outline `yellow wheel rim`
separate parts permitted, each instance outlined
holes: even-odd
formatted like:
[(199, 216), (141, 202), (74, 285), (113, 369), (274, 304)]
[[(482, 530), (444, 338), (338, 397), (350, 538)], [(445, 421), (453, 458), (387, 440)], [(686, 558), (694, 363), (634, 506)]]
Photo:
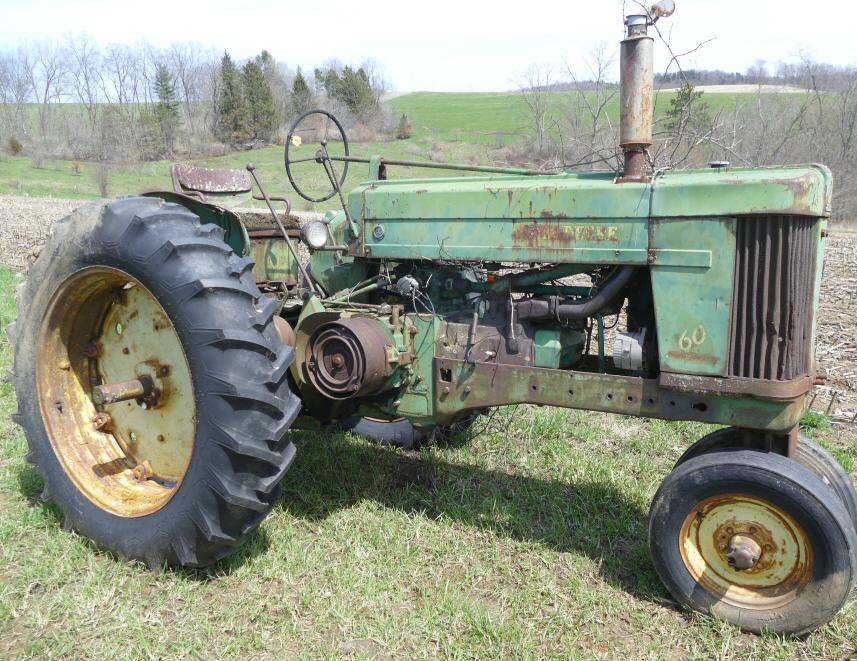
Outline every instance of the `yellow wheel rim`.
[[(109, 267), (88, 267), (72, 275), (55, 292), (40, 330), (36, 364), (36, 377), (40, 408), (49, 440), (67, 475), (87, 498), (101, 508), (121, 517), (145, 516), (163, 507), (178, 489), (190, 463), (196, 430), (195, 403), (190, 371), (179, 337), (160, 303), (138, 280), (123, 272)], [(141, 378), (153, 385), (155, 396), (100, 405), (93, 403), (93, 387)]]
[[(781, 508), (765, 500), (745, 494), (733, 494), (713, 497), (701, 502), (687, 517), (682, 527), (679, 540), (680, 552), (686, 567), (697, 583), (730, 605), (742, 608), (765, 610), (784, 606), (796, 598), (812, 577), (813, 560), (811, 547), (801, 526)], [(748, 567), (739, 570), (730, 564), (729, 557), (738, 545), (750, 546), (758, 552), (758, 558)]]

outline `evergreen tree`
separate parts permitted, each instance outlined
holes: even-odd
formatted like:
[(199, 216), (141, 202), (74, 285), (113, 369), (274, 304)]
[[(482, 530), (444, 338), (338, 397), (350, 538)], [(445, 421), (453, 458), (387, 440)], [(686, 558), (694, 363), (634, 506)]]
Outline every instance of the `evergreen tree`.
[(377, 110), (379, 103), (378, 98), (372, 86), (368, 76), (363, 68), (356, 70), (346, 65), (335, 89), (334, 98), (344, 103), (355, 116), (362, 121), (366, 121), (369, 116)]
[(396, 134), (397, 139), (402, 140), (412, 138), (412, 125), (408, 117), (405, 113), (402, 113), (397, 129)]
[(249, 62), (243, 66), (243, 89), (247, 107), (247, 128), (251, 138), (269, 140), (277, 122), (277, 115), (270, 85), (264, 74), (258, 60)]
[(315, 99), (312, 91), (309, 86), (299, 67), (293, 81), (290, 102), (292, 113), (297, 116), (311, 109), (315, 106)]
[(341, 80), (339, 74), (336, 69), (331, 68), (326, 71), (316, 68), (314, 74), (316, 86), (319, 91), (323, 90), (327, 97), (331, 99), (337, 99)]
[(228, 53), (224, 52), (220, 69), (220, 90), (218, 95), (216, 132), (219, 139), (224, 142), (235, 143), (242, 141), (247, 137), (247, 109), (242, 87), (241, 75)]
[(174, 150), (176, 133), (180, 122), (179, 111), (179, 105), (177, 100), (172, 76), (165, 64), (161, 63), (157, 66), (154, 84), (154, 91), (158, 100), (153, 109), (153, 121), (157, 124), (162, 139), (163, 151), (164, 156), (171, 157)]
[(702, 100), (703, 92), (698, 90), (689, 82), (685, 82), (670, 101), (670, 108), (666, 111), (665, 128), (671, 133), (680, 138), (686, 135), (703, 132), (712, 124), (713, 120), (708, 103)]

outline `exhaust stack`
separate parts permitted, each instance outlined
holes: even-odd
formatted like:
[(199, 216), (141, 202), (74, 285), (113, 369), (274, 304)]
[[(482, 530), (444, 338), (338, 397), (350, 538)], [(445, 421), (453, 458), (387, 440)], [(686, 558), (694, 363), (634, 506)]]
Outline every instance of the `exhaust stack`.
[(643, 182), (648, 180), (648, 171), (646, 150), (652, 145), (653, 104), (654, 89), (653, 58), (654, 39), (648, 35), (648, 25), (654, 25), (660, 18), (671, 16), (675, 10), (675, 3), (671, 0), (663, 0), (650, 8), (646, 14), (629, 15), (625, 20), (627, 30), (626, 37), (621, 43), (620, 66), (620, 145), (624, 154), (624, 172), (618, 183)]

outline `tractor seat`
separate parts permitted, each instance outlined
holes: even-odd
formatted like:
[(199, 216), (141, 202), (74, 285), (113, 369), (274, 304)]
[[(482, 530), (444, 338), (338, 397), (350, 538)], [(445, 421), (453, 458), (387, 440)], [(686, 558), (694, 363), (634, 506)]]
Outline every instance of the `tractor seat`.
[(196, 197), (204, 202), (216, 202), (220, 203), (231, 201), (232, 203), (223, 206), (231, 206), (249, 199), (252, 188), (252, 182), (248, 172), (236, 169), (214, 169), (188, 165), (172, 164), (171, 173), (174, 192)]

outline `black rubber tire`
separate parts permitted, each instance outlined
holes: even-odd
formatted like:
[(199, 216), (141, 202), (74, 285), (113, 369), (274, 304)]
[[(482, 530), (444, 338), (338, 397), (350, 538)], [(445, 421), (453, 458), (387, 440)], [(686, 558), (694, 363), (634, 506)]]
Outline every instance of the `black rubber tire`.
[[(234, 551), (259, 525), (281, 495), (279, 483), (296, 453), (286, 434), (298, 412), (299, 400), (289, 390), (287, 374), (294, 352), (280, 341), (273, 323), (277, 302), (263, 297), (253, 281), (251, 258), (239, 258), (223, 241), (223, 231), (215, 225), (201, 225), (198, 217), (180, 206), (159, 199), (138, 197), (87, 205), (54, 224), (46, 246), (16, 294), (19, 318), (11, 332), (15, 348), (14, 375), (19, 411), (12, 418), (23, 427), (30, 448), (26, 459), (37, 466), (44, 480), (43, 500), (52, 499), (64, 514), (64, 527), (74, 530), (122, 558), (143, 561), (152, 569), (166, 565), (207, 566)], [(197, 427), (190, 465), (174, 496), (160, 510), (137, 518), (119, 516), (99, 507), (79, 490), (64, 471), (51, 445), (41, 416), (35, 379), (37, 337), (50, 300), (57, 287), (71, 274), (86, 266), (111, 266), (131, 274), (153, 294), (172, 321), (188, 361), (195, 392)]]
[[(771, 631), (776, 633), (800, 635), (815, 629), (831, 620), (847, 601), (857, 576), (857, 534), (844, 507), (838, 500), (829, 497), (829, 488), (808, 469), (780, 455), (749, 450), (725, 450), (694, 457), (681, 464), (662, 483), (652, 502), (649, 521), (650, 550), (655, 568), (662, 581), (677, 600), (689, 609), (713, 614), (749, 632)], [(694, 580), (684, 563), (679, 548), (681, 528), (686, 518), (699, 503), (710, 497), (730, 493), (742, 493), (766, 500), (786, 511), (801, 526), (812, 549), (813, 571), (811, 579), (793, 601), (778, 609), (748, 609), (729, 604)]]
[(408, 420), (404, 418), (391, 421), (385, 421), (356, 416), (344, 420), (337, 423), (340, 428), (353, 434), (384, 445), (398, 447), (407, 450), (417, 449), (421, 446), (435, 442), (446, 444), (467, 431), (477, 416), (474, 415), (452, 425), (424, 428), (416, 427)]
[[(845, 507), (856, 530), (857, 528), (857, 491), (849, 475), (838, 461), (828, 452), (817, 443), (803, 434), (799, 434), (794, 460), (810, 470), (832, 489)], [(691, 458), (715, 451), (745, 449), (762, 451), (761, 448), (745, 448), (742, 444), (743, 430), (732, 427), (717, 430), (703, 437), (688, 449), (676, 463), (676, 468)]]

